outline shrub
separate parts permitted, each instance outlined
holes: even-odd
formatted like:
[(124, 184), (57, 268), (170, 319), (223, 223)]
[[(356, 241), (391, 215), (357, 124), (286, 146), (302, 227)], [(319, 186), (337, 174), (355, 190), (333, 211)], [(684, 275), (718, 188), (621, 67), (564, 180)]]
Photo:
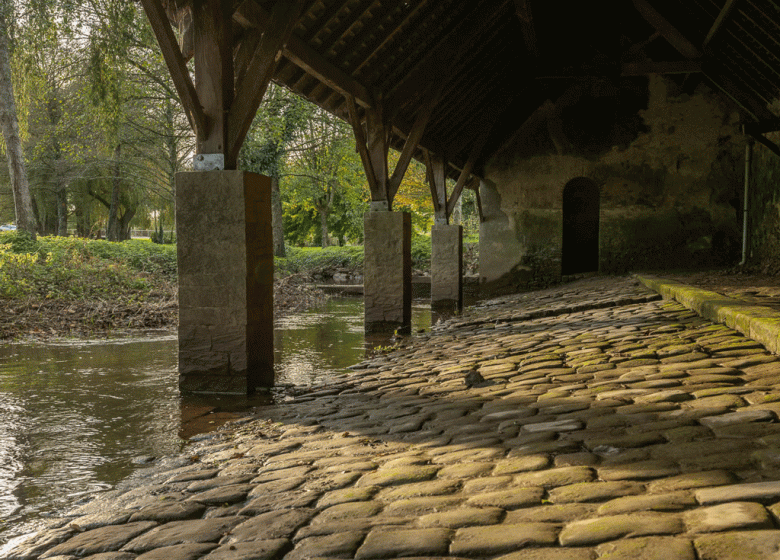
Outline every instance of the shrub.
[(39, 237), (37, 242), (13, 232), (0, 234), (0, 295), (5, 298), (20, 298), (35, 297), (47, 299), (75, 300), (96, 299), (144, 299), (157, 283), (167, 283), (175, 279), (176, 269), (175, 247), (155, 245), (149, 242), (136, 240), (119, 243), (77, 238), (51, 237)]
[(314, 248), (307, 247), (301, 248), (289, 246), (286, 258), (275, 258), (275, 266), (277, 273), (281, 276), (302, 272), (317, 274), (336, 269), (344, 269), (358, 273), (362, 270), (364, 253), (362, 246), (346, 246), (342, 247)]

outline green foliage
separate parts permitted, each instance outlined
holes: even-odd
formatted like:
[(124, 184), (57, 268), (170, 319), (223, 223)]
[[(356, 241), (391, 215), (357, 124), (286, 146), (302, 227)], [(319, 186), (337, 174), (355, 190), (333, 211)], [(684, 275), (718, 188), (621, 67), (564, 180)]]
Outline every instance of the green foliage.
[(316, 274), (326, 270), (345, 269), (358, 272), (362, 270), (364, 255), (364, 250), (362, 246), (347, 246), (343, 247), (329, 247), (325, 248), (311, 247), (290, 247), (286, 258), (275, 258), (275, 267), (278, 274), (282, 276), (302, 272)]
[(431, 254), (431, 239), (429, 235), (413, 235), (411, 246), (412, 268), (418, 270), (430, 270)]
[(135, 240), (121, 243), (74, 238), (40, 237), (34, 243), (30, 238), (15, 232), (5, 232), (0, 235), (0, 297), (8, 299), (42, 298), (71, 301), (80, 300), (111, 299), (139, 301), (145, 299), (158, 283), (174, 281), (176, 272), (176, 258), (175, 247), (156, 245), (146, 241)]

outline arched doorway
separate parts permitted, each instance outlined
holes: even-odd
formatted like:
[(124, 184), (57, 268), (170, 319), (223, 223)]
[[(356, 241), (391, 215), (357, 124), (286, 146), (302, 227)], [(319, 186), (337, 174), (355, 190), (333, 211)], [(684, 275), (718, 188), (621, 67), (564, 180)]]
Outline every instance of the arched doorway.
[(572, 180), (565, 185), (563, 192), (562, 270), (562, 275), (598, 271), (599, 239), (599, 187), (589, 179), (581, 177)]

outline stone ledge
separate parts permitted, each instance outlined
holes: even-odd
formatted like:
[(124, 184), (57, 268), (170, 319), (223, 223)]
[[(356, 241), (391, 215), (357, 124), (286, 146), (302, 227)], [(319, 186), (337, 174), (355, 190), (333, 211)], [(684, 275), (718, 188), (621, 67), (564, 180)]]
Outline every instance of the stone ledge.
[(780, 350), (780, 313), (768, 307), (754, 305), (710, 291), (697, 288), (667, 279), (638, 274), (634, 276), (647, 287), (657, 292), (666, 299), (673, 299), (711, 321), (723, 324), (762, 344), (771, 352), (777, 354)]

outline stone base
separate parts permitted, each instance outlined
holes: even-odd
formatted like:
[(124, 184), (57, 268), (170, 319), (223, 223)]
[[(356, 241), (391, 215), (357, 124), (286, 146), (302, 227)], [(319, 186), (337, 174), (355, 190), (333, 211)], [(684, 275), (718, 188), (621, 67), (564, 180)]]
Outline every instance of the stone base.
[(463, 301), (462, 258), (463, 260), (462, 225), (433, 225), (431, 233), (432, 244), (431, 257), (431, 304), (434, 309), (451, 310), (462, 310)]
[(364, 280), (365, 326), (366, 332), (391, 332), (395, 330), (404, 334), (409, 333), (411, 329), (411, 217), (408, 212), (369, 212), (364, 215)]
[(271, 387), (274, 381), (273, 360), (273, 262), (270, 199), (270, 178), (240, 171), (180, 172), (176, 178), (176, 206), (179, 289), (179, 358), (180, 390), (184, 393), (253, 393), (256, 387)]

